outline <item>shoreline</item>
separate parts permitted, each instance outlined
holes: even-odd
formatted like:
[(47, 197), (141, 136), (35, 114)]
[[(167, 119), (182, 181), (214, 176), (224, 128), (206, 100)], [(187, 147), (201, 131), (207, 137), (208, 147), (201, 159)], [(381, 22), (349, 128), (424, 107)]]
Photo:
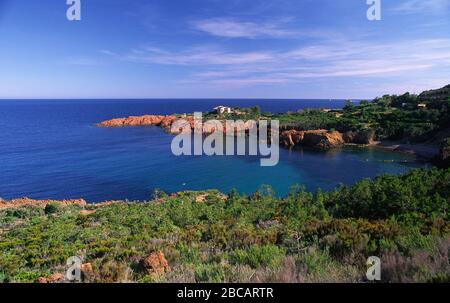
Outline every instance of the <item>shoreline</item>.
[[(342, 146), (372, 147), (381, 149), (413, 155), (428, 162), (432, 161), (435, 157), (439, 155), (439, 146), (434, 144), (426, 143), (409, 144), (396, 141), (387, 140), (375, 141), (372, 139), (368, 138), (368, 143), (362, 143), (342, 142)], [(193, 125), (193, 117), (186, 114), (179, 116), (171, 114), (173, 115), (154, 115), (132, 116), (125, 118), (116, 118), (100, 122), (95, 124), (96, 126), (109, 128), (114, 127), (119, 127), (136, 126), (140, 127), (145, 126), (158, 126), (173, 134), (170, 130), (172, 123), (179, 118), (188, 120), (186, 122), (190, 124), (191, 128), (196, 129)], [(311, 133), (321, 135), (330, 133), (329, 131), (322, 129), (324, 130), (310, 130), (302, 131), (305, 133)], [(332, 144), (326, 149), (330, 149), (338, 147), (337, 145)], [(291, 138), (288, 145), (297, 145)], [(287, 148), (286, 144), (280, 142), (280, 146)], [(313, 148), (321, 148), (318, 146), (309, 146)], [(280, 137), (282, 133), (287, 131), (280, 131)], [(340, 132), (341, 137), (345, 135)], [(330, 140), (327, 136), (325, 139)]]
[(405, 153), (409, 154), (414, 155), (428, 162), (434, 158), (439, 155), (439, 146), (437, 145), (423, 143), (411, 144), (404, 143), (393, 141), (385, 140), (387, 141), (377, 141), (372, 144), (366, 145), (369, 147), (373, 147), (391, 151)]

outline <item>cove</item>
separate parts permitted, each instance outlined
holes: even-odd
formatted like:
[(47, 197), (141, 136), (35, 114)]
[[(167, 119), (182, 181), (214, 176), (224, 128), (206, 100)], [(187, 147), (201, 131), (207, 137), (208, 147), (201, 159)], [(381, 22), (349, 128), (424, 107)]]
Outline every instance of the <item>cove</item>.
[(223, 103), (242, 106), (260, 105), (263, 111), (282, 112), (308, 107), (342, 107), (345, 101), (313, 100), (216, 100), (209, 101), (186, 100), (17, 100), (13, 101), (0, 101), (0, 173), (0, 197), (7, 199), (27, 196), (36, 199), (60, 199), (83, 198), (89, 202), (122, 199), (149, 199), (152, 191), (157, 188), (167, 192), (194, 190), (217, 189), (226, 193), (234, 188), (243, 193), (252, 193), (264, 184), (270, 184), (278, 196), (286, 195), (293, 184), (300, 184), (310, 191), (318, 189), (328, 190), (340, 184), (350, 185), (363, 178), (372, 178), (385, 173), (400, 174), (413, 168), (427, 166), (410, 155), (372, 148), (344, 148), (325, 151), (303, 149), (293, 150), (280, 148), (280, 161), (275, 167), (261, 167), (258, 156), (197, 156), (177, 157), (171, 153), (170, 146), (173, 136), (166, 133), (160, 127), (137, 127), (110, 129), (95, 127), (96, 122), (122, 116), (204, 111)]

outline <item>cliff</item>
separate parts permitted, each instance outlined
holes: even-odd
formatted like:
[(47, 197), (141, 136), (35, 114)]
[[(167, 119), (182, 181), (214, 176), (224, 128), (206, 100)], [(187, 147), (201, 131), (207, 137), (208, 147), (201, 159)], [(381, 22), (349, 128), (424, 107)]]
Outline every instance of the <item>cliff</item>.
[(145, 115), (143, 116), (132, 116), (125, 118), (117, 118), (101, 122), (97, 124), (97, 126), (104, 127), (112, 127), (133, 126), (161, 126), (165, 128), (170, 127), (173, 122), (178, 118), (173, 115)]
[(328, 148), (337, 147), (347, 143), (362, 144), (374, 144), (374, 131), (368, 130), (357, 132), (351, 132), (341, 133), (337, 131), (331, 131), (320, 129), (322, 130), (314, 130), (300, 131), (294, 130), (282, 131), (280, 135), (280, 144), (287, 147), (296, 146), (302, 146), (322, 148)]
[[(346, 143), (365, 144), (374, 144), (374, 131), (370, 130), (365, 130), (357, 132), (351, 132), (341, 133), (337, 131), (331, 131), (320, 129), (318, 130), (310, 130), (304, 131), (290, 130), (280, 131), (280, 144), (287, 147), (292, 146), (304, 146), (322, 148), (330, 148), (340, 146)], [(214, 132), (216, 128), (212, 125), (204, 124), (200, 130), (196, 127), (194, 117), (192, 116), (184, 116), (180, 117), (173, 115), (146, 115), (142, 116), (132, 116), (125, 118), (116, 118), (98, 123), (97, 126), (104, 127), (146, 126), (159, 126), (174, 134), (181, 132), (185, 125), (181, 125), (179, 129), (173, 130), (172, 126), (175, 121), (179, 119), (183, 119), (188, 123), (190, 128), (195, 131), (201, 131), (202, 133), (207, 134)], [(257, 125), (248, 121), (242, 124), (238, 124), (234, 125), (234, 132), (248, 131)], [(225, 121), (221, 121), (223, 132), (227, 132)]]
[[(194, 118), (193, 116), (157, 115), (145, 115), (143, 116), (132, 116), (125, 118), (117, 118), (97, 123), (97, 126), (102, 127), (114, 127), (137, 126), (159, 126), (174, 134), (181, 132), (185, 125), (181, 124), (178, 130), (172, 130), (173, 123), (179, 119), (183, 120), (188, 123), (191, 129), (196, 131), (200, 131), (205, 134), (208, 134), (214, 132), (216, 128), (213, 124), (207, 124), (201, 125), (201, 130), (196, 127)], [(234, 124), (234, 132), (248, 131), (257, 125), (249, 121), (247, 121), (242, 124)], [(226, 125), (224, 121), (219, 121), (222, 125), (223, 132), (226, 133)]]
[(280, 144), (287, 147), (292, 146), (308, 146), (313, 147), (328, 148), (338, 146), (344, 144), (344, 142), (342, 134), (336, 131), (318, 130), (299, 131), (295, 130), (290, 130), (281, 132), (280, 137)]

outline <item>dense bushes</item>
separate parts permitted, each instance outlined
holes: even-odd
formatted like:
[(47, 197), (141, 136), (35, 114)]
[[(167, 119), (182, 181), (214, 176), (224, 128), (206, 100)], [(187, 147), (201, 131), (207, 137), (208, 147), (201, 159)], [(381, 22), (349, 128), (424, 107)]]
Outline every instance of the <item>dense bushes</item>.
[(449, 217), (450, 178), (448, 170), (431, 169), (433, 170), (413, 170), (406, 174), (401, 176), (386, 175), (377, 178), (373, 181), (367, 180), (360, 181), (350, 188), (343, 187), (332, 192), (328, 201), (328, 205), (335, 217), (353, 217), (373, 219), (386, 219), (395, 216), (404, 220), (412, 216), (431, 218), (442, 217), (447, 221)]
[(247, 265), (255, 269), (263, 267), (276, 268), (280, 267), (283, 258), (285, 254), (282, 248), (280, 248), (274, 245), (266, 245), (262, 246), (253, 246), (246, 250), (238, 249), (233, 251), (230, 257), (231, 262), (236, 264)]
[[(450, 170), (412, 170), (403, 176), (382, 176), (372, 181), (364, 179), (351, 187), (341, 187), (329, 192), (310, 193), (295, 185), (287, 197), (278, 199), (267, 186), (250, 196), (243, 196), (233, 191), (226, 197), (216, 191), (179, 193), (175, 196), (159, 195), (157, 200), (147, 203), (121, 203), (98, 207), (90, 205), (83, 209), (78, 206), (58, 207), (44, 210), (37, 207), (24, 207), (0, 210), (0, 280), (5, 281), (32, 281), (55, 272), (64, 273), (66, 259), (71, 256), (79, 256), (91, 264), (95, 272), (88, 281), (114, 282), (118, 281), (165, 282), (217, 282), (224, 281), (239, 282), (360, 281), (364, 279), (366, 258), (372, 254), (386, 259), (384, 281), (441, 281), (450, 275), (450, 267), (445, 250), (450, 242), (449, 206), (450, 188)], [(173, 271), (162, 276), (149, 276), (136, 268), (140, 260), (153, 251), (163, 252)]]
[[(342, 110), (303, 110), (274, 115), (270, 115), (269, 118), (278, 119), (282, 128), (288, 129), (293, 128), (300, 130), (319, 129), (333, 129), (343, 132), (358, 132), (370, 130), (375, 132), (376, 139), (402, 140), (406, 142), (420, 141), (428, 141), (439, 131), (450, 127), (450, 98), (447, 87), (435, 93), (424, 93), (419, 97), (408, 93), (398, 96), (391, 96), (387, 95), (373, 100), (372, 102), (362, 101), (358, 104), (348, 102)], [(418, 106), (423, 103), (427, 108)]]
[(435, 161), (438, 166), (444, 168), (449, 168), (450, 166), (450, 138), (445, 138), (441, 143), (440, 152)]

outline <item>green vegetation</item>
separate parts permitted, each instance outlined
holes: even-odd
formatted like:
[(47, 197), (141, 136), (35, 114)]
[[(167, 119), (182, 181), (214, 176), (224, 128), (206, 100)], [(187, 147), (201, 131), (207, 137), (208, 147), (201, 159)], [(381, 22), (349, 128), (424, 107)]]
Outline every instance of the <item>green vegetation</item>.
[(276, 114), (268, 113), (261, 113), (260, 107), (242, 108), (234, 108), (232, 113), (217, 114), (213, 112), (204, 114), (204, 119), (235, 120), (242, 120), (275, 119), (279, 120), (282, 129), (312, 130), (317, 129), (331, 129), (343, 132), (354, 132), (369, 131), (373, 132), (376, 140), (397, 140), (405, 142), (428, 142), (433, 141), (439, 132), (445, 132), (447, 137), (450, 133), (450, 85), (440, 89), (427, 91), (419, 95), (414, 95), (407, 93), (399, 96), (395, 95), (386, 95), (380, 98), (376, 98), (370, 102), (364, 100), (358, 103), (348, 101), (343, 109), (305, 109), (294, 112), (280, 113)]
[(434, 161), (436, 165), (443, 168), (447, 168), (450, 167), (450, 138), (445, 138), (441, 143), (439, 156), (437, 157), (436, 157), (435, 161)]
[[(161, 282), (291, 282), (314, 281), (345, 282), (365, 281), (366, 260), (371, 254), (382, 258), (382, 281), (450, 281), (449, 253), (450, 249), (450, 170), (412, 170), (401, 176), (384, 175), (373, 180), (363, 180), (351, 187), (341, 186), (329, 192), (306, 192), (302, 187), (294, 186), (286, 198), (277, 198), (268, 186), (249, 196), (240, 195), (234, 190), (227, 197), (216, 191), (179, 193), (175, 196), (168, 196), (158, 192), (154, 200), (141, 203), (122, 203), (100, 206), (48, 206), (43, 209), (35, 205), (0, 210), (0, 280), (6, 282), (31, 282), (42, 276), (46, 277), (53, 273), (65, 273), (67, 257), (77, 256), (92, 264), (94, 274), (85, 277), (85, 281), (115, 282), (120, 281)], [(139, 269), (139, 261), (155, 251), (162, 251), (172, 270), (157, 276), (151, 276)]]
[(434, 98), (427, 101), (418, 96), (407, 93), (400, 96), (385, 96), (375, 99), (371, 102), (363, 101), (358, 105), (348, 102), (346, 106), (341, 110), (301, 110), (297, 112), (291, 112), (283, 114), (273, 115), (270, 118), (279, 119), (282, 126), (301, 130), (318, 129), (335, 129), (342, 132), (370, 129), (374, 131), (377, 139), (381, 140), (385, 139), (422, 142), (428, 141), (438, 132), (450, 127), (450, 94), (446, 96), (446, 99), (438, 99)]

